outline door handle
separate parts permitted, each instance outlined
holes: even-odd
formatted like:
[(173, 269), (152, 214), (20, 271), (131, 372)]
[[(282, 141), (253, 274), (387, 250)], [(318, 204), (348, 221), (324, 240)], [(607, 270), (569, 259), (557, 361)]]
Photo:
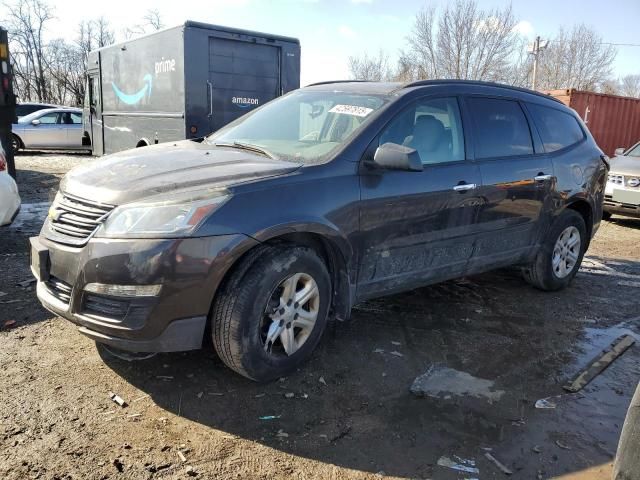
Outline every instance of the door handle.
[(541, 182), (545, 181), (550, 180), (554, 177), (551, 175), (540, 174), (540, 175), (535, 176), (534, 179), (536, 181)]
[(209, 93), (209, 99), (210, 107), (208, 117), (212, 117), (213, 111), (213, 97), (212, 84), (211, 82), (207, 80), (207, 84)]
[(453, 187), (453, 191), (463, 192), (475, 189), (477, 187), (476, 184), (460, 184)]

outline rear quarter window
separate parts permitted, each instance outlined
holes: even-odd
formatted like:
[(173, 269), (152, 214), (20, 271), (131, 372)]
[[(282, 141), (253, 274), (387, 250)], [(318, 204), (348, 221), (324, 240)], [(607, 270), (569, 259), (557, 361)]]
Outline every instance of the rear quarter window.
[(535, 104), (526, 104), (529, 110), (537, 127), (542, 140), (545, 152), (554, 152), (578, 143), (584, 138), (584, 133), (577, 120), (573, 115), (556, 109)]

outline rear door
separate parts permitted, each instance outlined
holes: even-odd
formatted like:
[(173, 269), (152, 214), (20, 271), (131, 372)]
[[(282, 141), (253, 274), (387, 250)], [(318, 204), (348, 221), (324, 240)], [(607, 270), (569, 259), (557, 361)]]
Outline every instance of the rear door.
[(466, 159), (464, 136), (457, 97), (428, 98), (414, 102), (397, 116), (383, 129), (374, 147), (388, 142), (410, 146), (418, 151), (425, 169), (420, 172), (363, 169), (361, 175), (361, 254), (358, 281), (358, 297), (362, 299), (458, 276), (464, 274), (473, 249), (479, 203), (475, 192), (480, 183), (480, 174), (477, 165)]
[(82, 114), (74, 111), (72, 112), (64, 112), (61, 116), (61, 121), (66, 133), (66, 147), (72, 149), (80, 149), (82, 146), (82, 135), (83, 129)]
[(280, 49), (274, 46), (228, 39), (209, 37), (209, 76), (208, 81), (210, 130), (214, 131), (259, 106), (275, 98), (281, 94), (280, 76)]
[(548, 221), (551, 198), (550, 191), (556, 187), (552, 162), (543, 152), (537, 134), (530, 123), (523, 105), (515, 99), (486, 97), (465, 97), (465, 104), (470, 120), (475, 156), (482, 178), (482, 185), (478, 192), (482, 202), (478, 220), (480, 232), (474, 254), (475, 260), (489, 264), (514, 262), (528, 254), (537, 240), (543, 224)]

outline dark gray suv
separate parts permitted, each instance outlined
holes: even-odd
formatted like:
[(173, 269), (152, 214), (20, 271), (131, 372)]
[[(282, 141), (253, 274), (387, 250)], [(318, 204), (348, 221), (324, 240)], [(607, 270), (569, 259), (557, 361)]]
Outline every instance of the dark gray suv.
[(136, 352), (166, 352), (201, 348), (206, 331), (211, 333), (216, 352), (230, 368), (254, 380), (266, 381), (290, 372), (314, 350), (329, 319), (347, 320), (353, 305), (367, 299), (509, 265), (520, 265), (528, 282), (545, 291), (566, 287), (575, 275), (591, 239), (601, 221), (608, 161), (576, 114), (553, 98), (526, 90), (486, 83), (442, 80), (407, 84), (344, 82), (316, 84), (274, 100), (206, 138), (126, 151), (74, 169), (65, 177), (39, 237), (32, 238), (32, 269), (37, 279), (37, 296), (46, 308), (78, 325), (81, 333), (114, 349)]

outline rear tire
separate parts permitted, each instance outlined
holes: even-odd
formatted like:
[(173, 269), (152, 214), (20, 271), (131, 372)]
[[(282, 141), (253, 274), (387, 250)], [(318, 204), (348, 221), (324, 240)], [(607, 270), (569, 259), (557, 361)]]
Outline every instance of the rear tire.
[(331, 296), (331, 280), (326, 266), (316, 252), (307, 247), (282, 245), (275, 247), (262, 247), (257, 257), (251, 255), (231, 275), (219, 292), (214, 302), (212, 313), (212, 332), (214, 347), (219, 356), (228, 367), (250, 379), (261, 382), (269, 381), (288, 374), (308, 358), (317, 345), (326, 326)]
[(602, 215), (602, 219), (607, 221), (611, 219), (612, 218), (612, 214), (610, 212), (604, 211), (603, 211)]
[(567, 287), (572, 281), (580, 267), (587, 243), (587, 231), (584, 219), (579, 213), (568, 208), (558, 216), (547, 234), (538, 252), (534, 261), (523, 270), (523, 275), (526, 281), (537, 288), (546, 291), (556, 291)]

